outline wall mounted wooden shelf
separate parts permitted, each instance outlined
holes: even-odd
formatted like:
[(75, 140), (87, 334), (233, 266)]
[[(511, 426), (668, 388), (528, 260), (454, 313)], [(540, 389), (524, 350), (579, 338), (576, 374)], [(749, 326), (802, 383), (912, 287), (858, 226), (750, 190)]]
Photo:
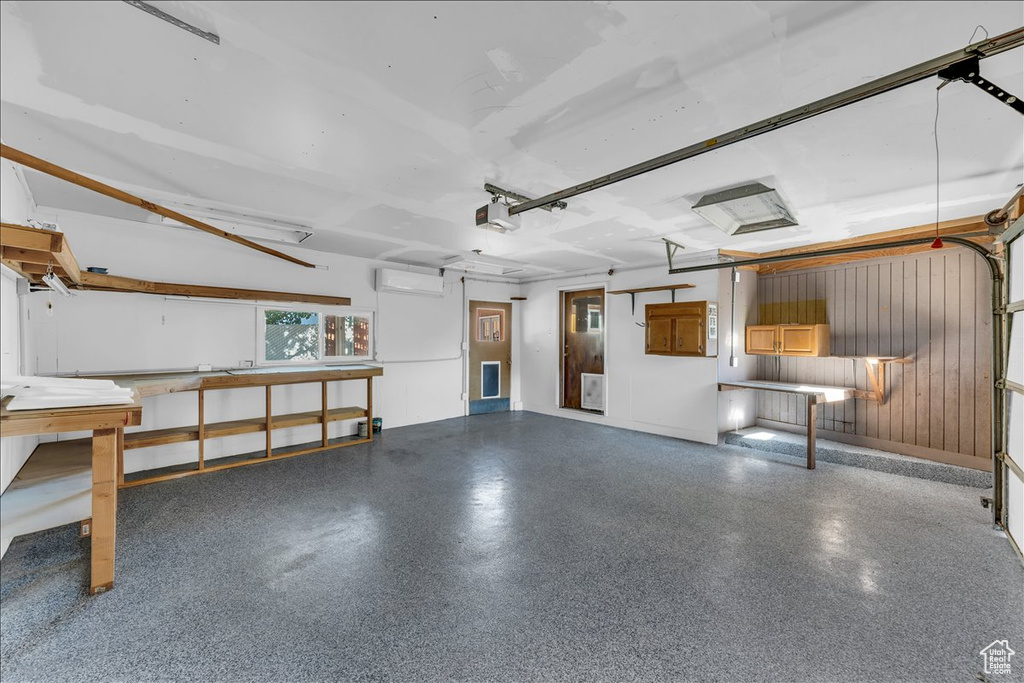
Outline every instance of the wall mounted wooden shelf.
[(672, 301), (675, 304), (675, 291), (681, 289), (695, 288), (694, 284), (676, 284), (674, 285), (668, 285), (608, 291), (607, 293), (616, 295), (623, 294), (629, 294), (631, 298), (631, 313), (635, 313), (635, 295), (641, 293), (659, 291), (671, 291)]

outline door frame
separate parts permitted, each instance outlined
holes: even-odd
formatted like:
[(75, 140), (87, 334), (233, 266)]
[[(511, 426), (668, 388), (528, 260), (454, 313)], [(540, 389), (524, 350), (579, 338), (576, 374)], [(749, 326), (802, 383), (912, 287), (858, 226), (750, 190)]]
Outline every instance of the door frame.
[[(556, 387), (555, 405), (558, 410), (571, 411), (574, 415), (582, 413), (589, 415), (603, 417), (607, 416), (609, 383), (608, 362), (608, 311), (609, 301), (607, 288), (610, 282), (606, 281), (558, 286), (558, 304), (557, 308), (558, 322), (558, 344), (556, 350), (558, 357), (558, 376)], [(604, 410), (600, 411), (571, 408), (564, 405), (565, 363), (564, 349), (565, 343), (565, 293), (578, 292), (589, 290), (601, 290), (603, 302), (602, 312), (604, 323), (601, 330), (604, 359), (605, 395)]]
[[(508, 411), (511, 412), (522, 408), (517, 402), (522, 400), (517, 392), (518, 382), (517, 376), (519, 345), (516, 333), (511, 331), (519, 326), (516, 321), (519, 302), (509, 297), (472, 297), (466, 289), (465, 284), (476, 280), (467, 277), (463, 279), (464, 287), (462, 346), (461, 353), (463, 377), (461, 398), (463, 403), (464, 415), (468, 417), (472, 414), (471, 406), (473, 389), (471, 375), (472, 357), (472, 341), (477, 334), (476, 323), (472, 315), (473, 304), (484, 305), (491, 304), (509, 307), (504, 319), (505, 323), (503, 334), (507, 335), (510, 365), (508, 383)], [(506, 383), (501, 380), (499, 372), (499, 387), (504, 388)], [(503, 400), (501, 399), (479, 399), (483, 400)], [(480, 387), (482, 395), (482, 376)]]

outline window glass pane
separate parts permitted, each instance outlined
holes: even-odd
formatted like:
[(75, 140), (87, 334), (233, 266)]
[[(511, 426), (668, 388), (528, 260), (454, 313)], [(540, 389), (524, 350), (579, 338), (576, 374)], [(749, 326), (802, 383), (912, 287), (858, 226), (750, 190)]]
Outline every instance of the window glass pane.
[(265, 310), (265, 360), (270, 361), (293, 360), (319, 360), (319, 314), (314, 312)]
[(502, 310), (488, 309), (478, 309), (477, 314), (477, 341), (484, 342), (498, 342), (503, 340), (503, 321), (504, 313)]
[(325, 336), (325, 356), (369, 356), (370, 328), (370, 321), (369, 317), (326, 315), (325, 320), (324, 332)]

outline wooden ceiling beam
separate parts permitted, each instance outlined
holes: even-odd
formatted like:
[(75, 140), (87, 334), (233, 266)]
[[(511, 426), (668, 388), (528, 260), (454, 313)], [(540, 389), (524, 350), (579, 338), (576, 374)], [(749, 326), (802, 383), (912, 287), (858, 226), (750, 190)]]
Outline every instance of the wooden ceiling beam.
[(158, 282), (86, 272), (82, 272), (81, 288), (87, 290), (133, 292), (150, 294), (244, 300), (258, 300), (307, 303), (323, 305), (346, 306), (351, 304), (351, 298), (324, 295), (304, 294), (297, 294), (273, 291)]
[(7, 246), (2, 246), (2, 259), (24, 263), (47, 265), (53, 264), (54, 259), (52, 253), (47, 251), (39, 251)]
[(0, 245), (40, 251), (60, 251), (63, 234), (9, 223), (0, 223)]
[[(39, 264), (25, 263), (21, 263), (22, 268), (21, 269), (24, 274), (41, 276), (47, 273), (47, 267)], [(58, 266), (54, 266), (52, 269), (53, 273), (59, 277), (71, 280), (70, 278), (64, 269)]]
[[(906, 247), (879, 249), (875, 251), (855, 253), (837, 256), (817, 257), (762, 265), (757, 267), (758, 274), (769, 274), (786, 271), (825, 267), (858, 261), (900, 256), (935, 251), (930, 244), (923, 244)], [(992, 238), (971, 238), (971, 240), (983, 244), (992, 242)], [(958, 245), (947, 245), (946, 248), (956, 248)]]
[(14, 162), (117, 200), (174, 220), (194, 228), (220, 237), (261, 252), (309, 268), (315, 268), (315, 265), (274, 249), (270, 248), (159, 205), (23, 152), (0, 143), (0, 156)]
[[(972, 217), (939, 222), (937, 231), (934, 223), (907, 228), (892, 230), (840, 240), (819, 243), (792, 248), (759, 253), (729, 250), (718, 250), (721, 255), (734, 257), (739, 259), (787, 256), (849, 246), (880, 244), (893, 241), (934, 236), (964, 236), (979, 244), (990, 244), (995, 241), (983, 216)], [(874, 251), (824, 257), (808, 256), (808, 258), (749, 267), (761, 274), (828, 266), (855, 261), (897, 256), (930, 251), (930, 244), (896, 248), (885, 248)]]
[(85, 290), (144, 293), (162, 295), (261, 301), (296, 302), (346, 307), (351, 304), (350, 298), (346, 297), (198, 285), (159, 282), (81, 271), (72, 253), (66, 237), (61, 233), (16, 224), (0, 223), (0, 257), (3, 263), (27, 279), (37, 283), (51, 266), (55, 274), (70, 281), (71, 286)]

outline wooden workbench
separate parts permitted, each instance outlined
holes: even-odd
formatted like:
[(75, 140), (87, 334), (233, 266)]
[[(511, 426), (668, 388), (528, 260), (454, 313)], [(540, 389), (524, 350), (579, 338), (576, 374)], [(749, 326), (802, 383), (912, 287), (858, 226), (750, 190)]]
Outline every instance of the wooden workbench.
[(822, 386), (772, 381), (752, 380), (736, 380), (727, 382), (718, 382), (719, 391), (738, 389), (749, 389), (794, 394), (804, 396), (806, 400), (807, 410), (807, 469), (815, 469), (816, 409), (818, 403), (827, 403), (843, 401), (855, 397), (856, 389), (845, 387)]
[[(118, 456), (117, 480), (120, 487), (130, 487), (283, 458), (372, 441), (373, 394), (372, 379), (383, 374), (383, 368), (375, 366), (350, 364), (333, 366), (280, 366), (210, 372), (150, 373), (102, 376), (122, 386), (135, 388), (143, 398), (172, 393), (196, 391), (198, 396), (197, 424), (184, 426), (125, 433), (122, 452)], [(123, 451), (193, 441), (198, 443), (197, 464), (195, 469), (177, 471), (126, 481), (124, 475)], [(208, 424), (205, 419), (205, 393), (212, 390), (226, 390), (253, 387), (265, 387), (265, 411), (263, 416)], [(258, 457), (212, 465), (207, 464), (204, 453), (205, 442), (209, 439), (259, 432), (266, 432), (265, 454)], [(277, 415), (272, 412), (272, 386), (303, 383), (321, 383), (321, 410)], [(272, 437), (273, 430), (316, 424), (321, 426), (320, 443), (313, 448), (273, 452)], [(347, 380), (364, 380), (366, 384), (366, 407), (351, 406), (328, 408), (327, 383)], [(331, 422), (364, 418), (368, 425), (366, 437), (353, 438), (340, 443), (329, 443), (328, 426)]]
[(90, 595), (112, 589), (114, 581), (117, 497), (117, 465), (125, 427), (141, 425), (142, 415), (141, 397), (136, 390), (131, 404), (104, 406), (16, 411), (7, 411), (10, 396), (0, 404), (0, 432), (4, 437), (92, 430), (92, 498)]

